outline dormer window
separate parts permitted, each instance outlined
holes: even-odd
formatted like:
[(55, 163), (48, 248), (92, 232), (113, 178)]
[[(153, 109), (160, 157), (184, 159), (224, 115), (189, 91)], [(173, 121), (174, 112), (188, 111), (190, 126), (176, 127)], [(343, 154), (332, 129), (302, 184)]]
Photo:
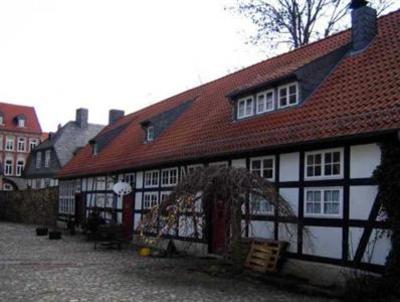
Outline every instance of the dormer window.
[(254, 100), (253, 96), (250, 96), (245, 98), (239, 99), (239, 100), (237, 104), (237, 115), (238, 119), (240, 119), (252, 116), (253, 114)]
[(278, 95), (279, 97), (278, 102), (278, 106), (280, 109), (285, 108), (291, 106), (297, 105), (299, 97), (298, 96), (298, 84), (296, 83), (291, 83), (286, 85), (280, 86), (278, 88)]
[(18, 127), (21, 128), (25, 127), (25, 119), (20, 117), (19, 119), (18, 117)]
[(148, 126), (146, 129), (146, 138), (147, 142), (150, 142), (154, 140), (154, 126)]
[(275, 94), (273, 89), (271, 89), (257, 94), (257, 102), (256, 113), (259, 114), (266, 112), (273, 111), (275, 108)]
[(2, 113), (0, 113), (0, 125), (4, 125), (4, 117)]

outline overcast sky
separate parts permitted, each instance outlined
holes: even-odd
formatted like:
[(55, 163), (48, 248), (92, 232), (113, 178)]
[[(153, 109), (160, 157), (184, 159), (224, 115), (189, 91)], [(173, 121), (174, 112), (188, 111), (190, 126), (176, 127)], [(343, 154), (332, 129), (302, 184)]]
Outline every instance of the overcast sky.
[(96, 123), (107, 123), (109, 108), (122, 109), (129, 113), (145, 106), (263, 59), (267, 54), (260, 49), (245, 44), (245, 37), (253, 28), (248, 21), (223, 10), (230, 0), (163, 0), (145, 1), (123, 0), (0, 0), (0, 101), (35, 106), (44, 131), (54, 131), (59, 123), (63, 124), (74, 118), (76, 108), (84, 107), (89, 109), (89, 121)]

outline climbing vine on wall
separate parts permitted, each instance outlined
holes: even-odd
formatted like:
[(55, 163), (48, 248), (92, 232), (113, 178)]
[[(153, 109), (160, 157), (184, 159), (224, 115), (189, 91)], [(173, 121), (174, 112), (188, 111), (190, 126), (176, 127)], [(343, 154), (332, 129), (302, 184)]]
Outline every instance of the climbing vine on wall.
[(396, 139), (388, 140), (381, 144), (382, 158), (381, 163), (374, 172), (374, 176), (378, 183), (382, 205), (382, 209), (386, 214), (391, 233), (392, 248), (387, 258), (386, 265), (385, 277), (396, 281), (396, 284), (400, 278), (400, 142)]

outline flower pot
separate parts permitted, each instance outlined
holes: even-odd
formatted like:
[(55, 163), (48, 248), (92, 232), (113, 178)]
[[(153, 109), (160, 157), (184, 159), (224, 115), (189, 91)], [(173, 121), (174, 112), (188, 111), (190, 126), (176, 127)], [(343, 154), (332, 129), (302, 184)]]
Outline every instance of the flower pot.
[(139, 251), (139, 255), (143, 257), (151, 256), (150, 255), (151, 251), (150, 248), (146, 247), (142, 247), (144, 248), (140, 248)]
[(46, 236), (48, 233), (48, 228), (47, 228), (41, 227), (43, 228), (36, 228), (36, 235), (39, 236)]
[(49, 232), (49, 239), (52, 240), (57, 240), (61, 239), (61, 232), (57, 231), (53, 231)]

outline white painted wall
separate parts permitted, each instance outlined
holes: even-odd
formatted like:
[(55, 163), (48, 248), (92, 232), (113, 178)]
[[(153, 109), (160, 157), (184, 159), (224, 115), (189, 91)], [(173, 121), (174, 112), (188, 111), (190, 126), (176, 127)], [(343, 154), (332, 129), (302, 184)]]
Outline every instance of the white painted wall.
[(141, 219), (141, 215), (139, 214), (134, 214), (134, 230), (136, 230), (139, 224)]
[(292, 209), (293, 213), (297, 216), (298, 216), (298, 209), (299, 205), (298, 201), (299, 193), (299, 189), (297, 188), (280, 188), (279, 191), (280, 195), (288, 202)]
[(279, 181), (298, 181), (299, 179), (299, 171), (300, 155), (299, 151), (294, 153), (280, 154), (280, 164), (279, 162), (280, 170)]
[(141, 171), (139, 172), (137, 172), (136, 175), (136, 189), (139, 189), (143, 188), (143, 172)]
[(361, 145), (352, 146), (350, 150), (350, 178), (367, 178), (371, 177), (374, 170), (375, 170), (376, 166), (380, 164), (381, 156), (381, 150), (377, 144), (367, 144)]
[(288, 250), (289, 251), (295, 253), (297, 253), (297, 245), (298, 247), (297, 240), (298, 236), (297, 235), (297, 224), (290, 223), (284, 224), (286, 223), (281, 223), (279, 224), (278, 235), (278, 239), (282, 241), (285, 241), (289, 243)]
[(254, 237), (270, 239), (274, 239), (274, 224), (273, 222), (265, 221), (251, 221), (249, 224), (249, 237)]
[(237, 168), (246, 168), (246, 159), (235, 159), (234, 161), (233, 159), (231, 163), (232, 167)]
[(136, 192), (135, 195), (135, 205), (134, 209), (137, 210), (141, 210), (142, 208), (142, 192)]
[[(390, 239), (388, 236), (390, 233), (386, 231), (382, 233), (382, 230), (374, 229), (371, 234), (367, 247), (362, 259), (362, 262), (366, 263), (370, 263), (380, 265), (384, 265), (387, 257), (390, 251), (391, 245)], [(349, 257), (351, 261), (355, 255), (358, 246), (363, 233), (363, 228), (350, 228), (349, 233)]]
[(376, 197), (378, 190), (378, 186), (350, 186), (350, 219), (354, 219), (367, 220)]
[(342, 255), (342, 229), (334, 227), (307, 227), (308, 232), (303, 232), (303, 253), (305, 254), (326, 257), (340, 259)]

